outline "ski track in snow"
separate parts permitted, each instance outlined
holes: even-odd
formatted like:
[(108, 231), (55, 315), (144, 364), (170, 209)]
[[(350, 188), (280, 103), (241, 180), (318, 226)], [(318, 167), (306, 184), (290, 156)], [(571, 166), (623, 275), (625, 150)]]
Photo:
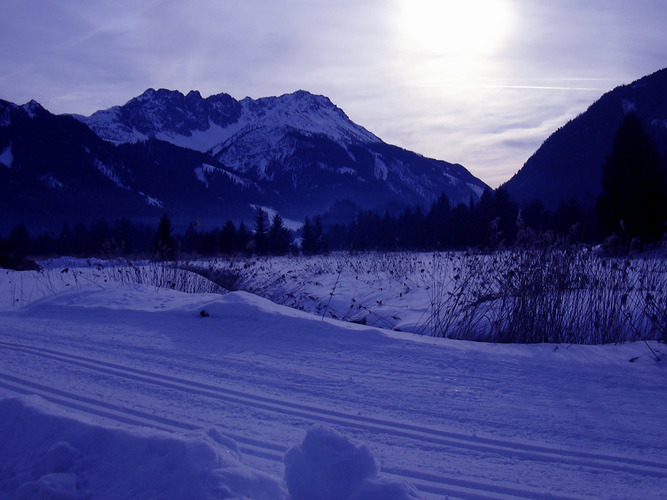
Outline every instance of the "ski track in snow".
[[(18, 394), (36, 394), (53, 403), (126, 424), (148, 426), (168, 432), (201, 429), (197, 425), (158, 416), (70, 393), (25, 380), (0, 372), (0, 386)], [(482, 498), (532, 498), (536, 492), (491, 485), (484, 486), (476, 482), (421, 473), (414, 471), (384, 468), (383, 472), (390, 475), (407, 479), (423, 492), (446, 495), (456, 495), (463, 494), (467, 497)], [(311, 420), (348, 425), (344, 418), (355, 419), (350, 415), (343, 416), (335, 412), (328, 413), (319, 409), (309, 408), (283, 401), (271, 400), (271, 410), (281, 413), (289, 413), (307, 417)], [(282, 463), (282, 455), (286, 450), (280, 445), (228, 433), (225, 434), (239, 443), (239, 450), (246, 454)], [(57, 359), (89, 368), (170, 388), (176, 387), (176, 379), (164, 375), (156, 379), (153, 374), (115, 365), (113, 370), (103, 367), (66, 359), (58, 355)], [(178, 380), (179, 389), (201, 394), (217, 399), (229, 400), (228, 391), (208, 385), (204, 394), (201, 384), (190, 381)], [(243, 394), (244, 403), (252, 406), (266, 408), (267, 398), (256, 396), (247, 399)], [(3, 342), (1, 347), (42, 355), (33, 350)], [(313, 418), (312, 413), (294, 412), (293, 407), (300, 407), (305, 410), (322, 413)], [(499, 496), (494, 493), (506, 493), (512, 496), (503, 495)], [(108, 367), (109, 363), (95, 362)], [(550, 495), (544, 498), (560, 498)], [(491, 496), (483, 493), (488, 492), (495, 494)]]
[[(349, 427), (361, 427), (374, 433), (384, 433), (414, 439), (434, 445), (438, 444), (519, 457), (524, 460), (550, 461), (616, 470), (643, 475), (664, 475), (667, 465), (634, 459), (634, 467), (622, 465), (628, 459), (549, 448), (544, 448), (503, 441), (483, 439), (450, 433), (428, 428), (356, 416), (225, 389), (209, 385), (90, 359), (51, 350), (0, 342), (0, 347), (44, 357), (110, 374), (225, 401), (231, 401), (280, 413), (304, 417), (309, 420)], [(0, 386), (20, 394), (36, 394), (54, 403), (131, 425), (147, 425), (163, 431), (199, 430), (197, 425), (158, 416), (63, 391), (21, 379), (0, 371)], [(408, 480), (423, 492), (447, 495), (463, 494), (467, 497), (488, 498), (563, 498), (558, 496), (541, 494), (534, 490), (525, 490), (497, 485), (485, 485), (477, 482), (385, 466), (382, 472)], [(239, 449), (244, 453), (274, 461), (282, 461), (283, 446), (228, 433), (229, 437), (240, 443)]]
[[(640, 345), (557, 348), (550, 346), (497, 346), (452, 341), (431, 343), (426, 337), (415, 343), (406, 335), (332, 321), (288, 309), (245, 293), (190, 295), (139, 287), (94, 286), (47, 297), (16, 311), (0, 312), (0, 397), (36, 394), (53, 403), (91, 417), (125, 425), (150, 427), (177, 434), (215, 428), (238, 443), (247, 465), (280, 477), (284, 452), (299, 441), (309, 427), (320, 422), (370, 446), (381, 465), (381, 474), (411, 482), (425, 497), (496, 498), (526, 498), (667, 497), (667, 467), (664, 424), (664, 365), (644, 359), (630, 365), (626, 360), (644, 354)], [(198, 316), (203, 309), (211, 313), (210, 319)]]
[[(645, 476), (666, 477), (667, 464), (651, 461), (520, 443), (465, 435), (427, 427), (359, 416), (246, 392), (241, 392), (155, 372), (151, 372), (50, 349), (0, 341), (0, 348), (58, 361), (86, 369), (139, 382), (199, 395), (221, 401), (235, 403), (276, 413), (304, 418), (308, 421), (360, 428), (372, 434), (383, 434), (415, 440), (424, 445), (460, 448), (527, 460), (574, 465), (581, 467), (603, 469)], [(6, 389), (21, 394), (36, 394), (54, 403), (127, 424), (148, 426), (167, 431), (197, 430), (202, 428), (192, 423), (158, 416), (32, 382), (0, 371), (0, 385)], [(530, 489), (524, 489), (483, 483), (389, 466), (384, 466), (383, 472), (409, 481), (424, 493), (483, 498), (565, 498)], [(239, 443), (239, 449), (246, 454), (281, 463), (285, 449), (282, 445), (231, 433), (226, 434)]]
[[(244, 392), (235, 391), (212, 385), (119, 365), (47, 349), (42, 349), (0, 341), (0, 347), (60, 361), (92, 370), (155, 385), (221, 400), (234, 402), (279, 413), (292, 415), (324, 423), (329, 423), (350, 427), (360, 427), (373, 432), (390, 434), (429, 443), (508, 455), (528, 460), (565, 463), (660, 477), (667, 473), (667, 464), (652, 461), (532, 445), (466, 435), (420, 426), (367, 417), (363, 417)], [(282, 450), (279, 445), (263, 445), (269, 449)], [(0, 376), (11, 379), (12, 377), (0, 371)]]

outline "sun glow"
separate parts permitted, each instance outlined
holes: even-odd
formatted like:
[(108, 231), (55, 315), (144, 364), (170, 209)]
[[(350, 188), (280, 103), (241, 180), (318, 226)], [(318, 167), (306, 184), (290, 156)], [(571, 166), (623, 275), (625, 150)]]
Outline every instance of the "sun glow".
[(511, 30), (512, 26), (511, 10), (507, 0), (401, 0), (398, 21), (403, 45), (411, 50), (435, 55), (480, 56), (492, 54), (501, 48), (503, 42)]

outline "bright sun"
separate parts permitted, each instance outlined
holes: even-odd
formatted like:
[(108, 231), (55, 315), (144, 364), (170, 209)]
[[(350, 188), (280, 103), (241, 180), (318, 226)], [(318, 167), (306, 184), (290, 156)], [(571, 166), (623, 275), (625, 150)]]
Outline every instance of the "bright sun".
[(413, 50), (438, 54), (454, 54), (462, 56), (488, 55), (498, 50), (511, 29), (512, 21), (511, 11), (507, 0), (401, 0), (398, 20), (404, 43)]

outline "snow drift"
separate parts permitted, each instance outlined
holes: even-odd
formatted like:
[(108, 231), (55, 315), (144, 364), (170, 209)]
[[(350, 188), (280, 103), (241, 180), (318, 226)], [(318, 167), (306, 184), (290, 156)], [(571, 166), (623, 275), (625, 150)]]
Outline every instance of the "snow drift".
[[(133, 498), (192, 499), (249, 498), (278, 500), (289, 497), (278, 480), (244, 465), (237, 444), (216, 429), (188, 434), (172, 434), (143, 427), (123, 428), (116, 425), (106, 426), (86, 422), (77, 416), (37, 396), (0, 399), (0, 463), (0, 498), (32, 499), (41, 498), (66, 500), (92, 497), (99, 499)], [(315, 498), (323, 500), (359, 499), (407, 500), (420, 497), (415, 488), (402, 480), (377, 477), (379, 468), (367, 445), (358, 445), (325, 425), (317, 425), (309, 429), (302, 444), (290, 448), (284, 456), (286, 485), (293, 500), (307, 500)]]
[(286, 498), (287, 494), (276, 480), (243, 465), (236, 444), (214, 429), (205, 434), (176, 435), (141, 427), (126, 429), (121, 427), (90, 424), (37, 396), (27, 396), (0, 400), (0, 464), (0, 497), (21, 499), (42, 498), (74, 499), (81, 498), (114, 499), (122, 498), (203, 499), (238, 498), (277, 499)]
[[(318, 315), (292, 309), (246, 292), (188, 294), (171, 289), (172, 277), (139, 272), (133, 267), (94, 265), (75, 269), (73, 261), (53, 271), (0, 272), (0, 498), (225, 498), (300, 498), (340, 493), (341, 498), (413, 499), (413, 485), (424, 498), (664, 498), (667, 487), (667, 396), (667, 370), (651, 353), (664, 357), (664, 346), (655, 342), (597, 346), (560, 344), (499, 345), (434, 338), (338, 321), (319, 311)], [(335, 288), (336, 277), (292, 267), (305, 283), (312, 275), (322, 289), (335, 290), (328, 308), (338, 307), (337, 297), (374, 298), (377, 313), (394, 304), (417, 305), (417, 286), (389, 280), (367, 296), (380, 277), (366, 284), (364, 274), (341, 273)], [(204, 290), (189, 274), (178, 282), (191, 291)], [(413, 264), (420, 274), (421, 260)]]
[(309, 429), (303, 443), (288, 450), (284, 458), (286, 483), (293, 500), (308, 500), (316, 498), (320, 500), (358, 499), (373, 500), (406, 500), (419, 497), (415, 489), (406, 482), (377, 477), (379, 468), (368, 447), (364, 445), (358, 446), (344, 436), (327, 427), (320, 424)]

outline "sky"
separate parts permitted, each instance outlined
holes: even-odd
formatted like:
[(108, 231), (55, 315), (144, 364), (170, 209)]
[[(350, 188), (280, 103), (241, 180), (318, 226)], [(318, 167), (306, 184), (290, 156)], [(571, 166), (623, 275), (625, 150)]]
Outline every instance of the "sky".
[(426, 156), (461, 164), (493, 188), (508, 180), (552, 132), (582, 112), (606, 92), (667, 66), (667, 3), (663, 0), (292, 0), (117, 0), (113, 2), (96, 0), (3, 0), (0, 4), (0, 98), (20, 105), (34, 99), (51, 112), (87, 114), (126, 102), (148, 89), (199, 90), (204, 97), (225, 92), (238, 99), (280, 95), (301, 89), (328, 96), (349, 117), (385, 141)]

